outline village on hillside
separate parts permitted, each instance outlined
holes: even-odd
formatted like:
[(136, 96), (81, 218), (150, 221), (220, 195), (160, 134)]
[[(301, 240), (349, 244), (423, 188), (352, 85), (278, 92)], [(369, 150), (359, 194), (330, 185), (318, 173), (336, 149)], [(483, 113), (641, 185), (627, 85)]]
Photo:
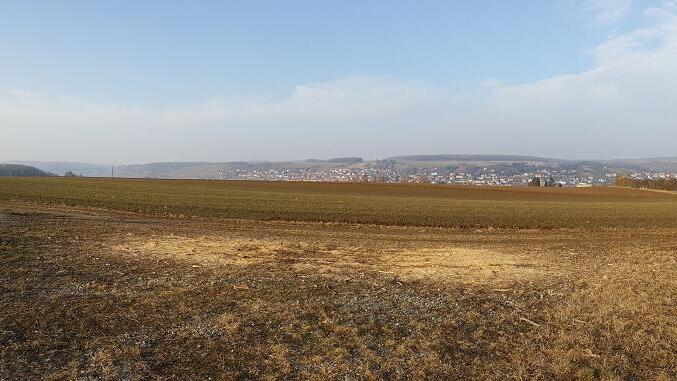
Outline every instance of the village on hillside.
[[(332, 167), (248, 168), (232, 168), (221, 170), (209, 179), (220, 180), (300, 181), (325, 182), (367, 182), (477, 185), (504, 186), (527, 185), (535, 179), (539, 179), (539, 186), (551, 186), (580, 187), (611, 184), (619, 174), (614, 169), (602, 168), (601, 170), (587, 171), (577, 168), (518, 166), (493, 166), (464, 168), (444, 167), (414, 168), (399, 166), (394, 163), (383, 163), (379, 165), (360, 167)], [(677, 177), (677, 173), (650, 171), (637, 171), (623, 174), (632, 178), (652, 180)]]

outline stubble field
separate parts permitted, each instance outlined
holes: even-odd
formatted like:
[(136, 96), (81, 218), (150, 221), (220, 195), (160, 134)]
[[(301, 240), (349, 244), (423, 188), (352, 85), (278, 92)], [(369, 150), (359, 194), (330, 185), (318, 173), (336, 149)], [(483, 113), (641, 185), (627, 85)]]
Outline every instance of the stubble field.
[(677, 373), (677, 198), (676, 194), (616, 188), (568, 189), (492, 188), (359, 184), (323, 184), (79, 179), (0, 179), (0, 379), (545, 379), (674, 379)]

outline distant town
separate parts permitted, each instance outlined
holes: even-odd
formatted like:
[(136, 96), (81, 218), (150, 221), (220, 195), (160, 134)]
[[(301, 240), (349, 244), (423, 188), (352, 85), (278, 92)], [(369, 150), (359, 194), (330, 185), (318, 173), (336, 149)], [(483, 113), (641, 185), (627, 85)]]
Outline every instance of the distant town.
[(164, 162), (111, 166), (83, 163), (55, 162), (20, 162), (52, 174), (62, 176), (149, 178), (174, 179), (240, 180), (277, 181), (341, 182), (419, 183), (506, 186), (535, 185), (540, 186), (582, 187), (613, 184), (617, 176), (625, 176), (633, 179), (644, 180), (677, 179), (677, 158), (642, 159), (601, 161), (580, 161), (509, 155), (445, 155), (420, 155), (396, 156), (385, 159), (367, 161), (357, 157), (349, 157), (321, 160), (313, 159), (298, 161), (274, 162)]
[[(297, 181), (326, 182), (365, 182), (449, 184), (507, 186), (526, 185), (535, 178), (544, 179), (548, 179), (551, 186), (581, 187), (587, 186), (612, 184), (618, 173), (612, 169), (603, 173), (585, 176), (580, 174), (580, 170), (560, 168), (544, 168), (517, 173), (513, 170), (493, 167), (485, 167), (462, 170), (441, 167), (419, 168), (398, 167), (395, 163), (384, 162), (374, 167), (348, 167), (322, 168), (314, 167), (258, 169), (254, 168), (239, 168), (219, 171), (215, 176), (208, 178), (218, 180)], [(677, 177), (677, 172), (670, 173), (666, 172), (642, 171), (644, 172), (631, 172), (624, 174), (637, 179), (654, 179), (673, 178)]]

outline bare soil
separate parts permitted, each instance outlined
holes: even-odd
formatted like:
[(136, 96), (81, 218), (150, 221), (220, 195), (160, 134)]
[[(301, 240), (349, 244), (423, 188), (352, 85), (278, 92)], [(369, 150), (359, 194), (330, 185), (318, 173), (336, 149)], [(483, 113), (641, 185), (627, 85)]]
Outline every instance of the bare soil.
[(667, 380), (677, 378), (677, 228), (544, 229), (446, 228), (335, 223), (218, 219), (211, 220), (159, 218), (137, 213), (4, 201), (0, 205), (0, 379), (140, 380), (145, 379), (336, 379), (636, 379)]

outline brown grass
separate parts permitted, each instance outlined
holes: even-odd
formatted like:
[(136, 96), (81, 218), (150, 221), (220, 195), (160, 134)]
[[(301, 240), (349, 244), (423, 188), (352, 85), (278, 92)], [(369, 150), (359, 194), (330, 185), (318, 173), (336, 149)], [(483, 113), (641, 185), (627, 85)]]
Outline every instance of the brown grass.
[(0, 379), (318, 379), (553, 379), (664, 380), (677, 378), (677, 232), (674, 228), (536, 229), (470, 229), (279, 221), (200, 219), (161, 219), (137, 214), (12, 202), (0, 206)]
[(374, 272), (393, 275), (405, 280), (435, 280), (440, 282), (492, 284), (498, 285), (547, 275), (554, 270), (547, 268), (546, 264), (524, 256), (459, 246), (437, 246), (426, 248), (375, 249), (344, 245), (339, 249), (334, 245), (274, 240), (212, 236), (189, 237), (176, 235), (144, 237), (135, 237), (131, 234), (121, 243), (116, 243), (109, 247), (116, 255), (137, 260), (162, 259), (180, 260), (195, 268), (206, 266), (235, 265), (246, 266), (254, 264), (290, 262), (290, 269), (334, 277), (345, 277), (347, 273), (364, 272)]

